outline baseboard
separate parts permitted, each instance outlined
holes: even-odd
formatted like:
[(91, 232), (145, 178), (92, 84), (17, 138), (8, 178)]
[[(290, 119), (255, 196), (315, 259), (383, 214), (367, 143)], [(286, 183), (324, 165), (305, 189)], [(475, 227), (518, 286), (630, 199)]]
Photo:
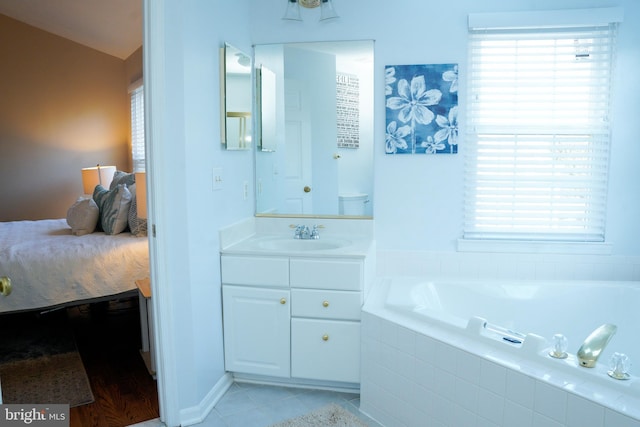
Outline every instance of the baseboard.
[(342, 392), (349, 393), (360, 393), (360, 385), (357, 383), (351, 383), (328, 381), (313, 380), (294, 378), (275, 377), (251, 374), (233, 373), (233, 380), (239, 382), (287, 387), (304, 388)]
[(233, 376), (229, 373), (225, 373), (198, 405), (180, 410), (180, 414), (181, 426), (188, 426), (198, 424), (203, 422), (218, 402), (233, 383)]

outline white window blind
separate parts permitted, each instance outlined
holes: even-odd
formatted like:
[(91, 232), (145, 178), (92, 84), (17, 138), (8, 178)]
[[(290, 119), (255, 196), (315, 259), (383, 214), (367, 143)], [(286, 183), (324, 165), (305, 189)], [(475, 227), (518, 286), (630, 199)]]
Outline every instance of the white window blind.
[(499, 239), (604, 242), (610, 136), (609, 110), (616, 24), (611, 25), (584, 28), (470, 30), (469, 39), (469, 84), (467, 147), (465, 161), (465, 210), (464, 239)]
[(144, 95), (143, 86), (138, 86), (130, 92), (131, 100), (131, 140), (132, 150), (133, 172), (140, 172), (145, 171), (145, 142), (144, 119)]

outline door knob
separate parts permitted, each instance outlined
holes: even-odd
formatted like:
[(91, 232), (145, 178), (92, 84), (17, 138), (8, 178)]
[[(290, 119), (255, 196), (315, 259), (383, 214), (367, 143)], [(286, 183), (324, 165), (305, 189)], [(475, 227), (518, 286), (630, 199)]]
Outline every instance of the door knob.
[(9, 277), (3, 276), (4, 277), (0, 277), (0, 293), (4, 296), (8, 296), (12, 291), (12, 286), (11, 281)]
[(311, 187), (307, 186), (306, 185), (303, 189), (305, 193), (307, 193), (311, 192)]
[(280, 304), (284, 304), (282, 305), (286, 304), (286, 298), (281, 298), (280, 300)]

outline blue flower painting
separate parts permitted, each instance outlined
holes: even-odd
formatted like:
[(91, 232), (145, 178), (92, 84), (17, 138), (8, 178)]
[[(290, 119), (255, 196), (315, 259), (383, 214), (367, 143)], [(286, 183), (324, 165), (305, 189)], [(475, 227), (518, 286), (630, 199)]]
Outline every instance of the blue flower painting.
[(458, 64), (436, 64), (434, 65), (407, 65), (387, 66), (385, 70), (386, 122), (386, 154), (424, 154), (457, 153), (458, 135)]

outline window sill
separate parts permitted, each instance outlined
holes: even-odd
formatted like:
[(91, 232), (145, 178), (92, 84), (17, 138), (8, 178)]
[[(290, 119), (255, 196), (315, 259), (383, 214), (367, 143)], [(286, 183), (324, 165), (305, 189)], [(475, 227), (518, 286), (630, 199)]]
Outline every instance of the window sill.
[(532, 241), (481, 240), (463, 239), (458, 239), (457, 244), (457, 248), (458, 252), (478, 252), (487, 253), (491, 252), (504, 253), (525, 253), (548, 254), (567, 254), (590, 255), (611, 255), (613, 246), (611, 243), (589, 242), (577, 243), (579, 242), (554, 242)]

